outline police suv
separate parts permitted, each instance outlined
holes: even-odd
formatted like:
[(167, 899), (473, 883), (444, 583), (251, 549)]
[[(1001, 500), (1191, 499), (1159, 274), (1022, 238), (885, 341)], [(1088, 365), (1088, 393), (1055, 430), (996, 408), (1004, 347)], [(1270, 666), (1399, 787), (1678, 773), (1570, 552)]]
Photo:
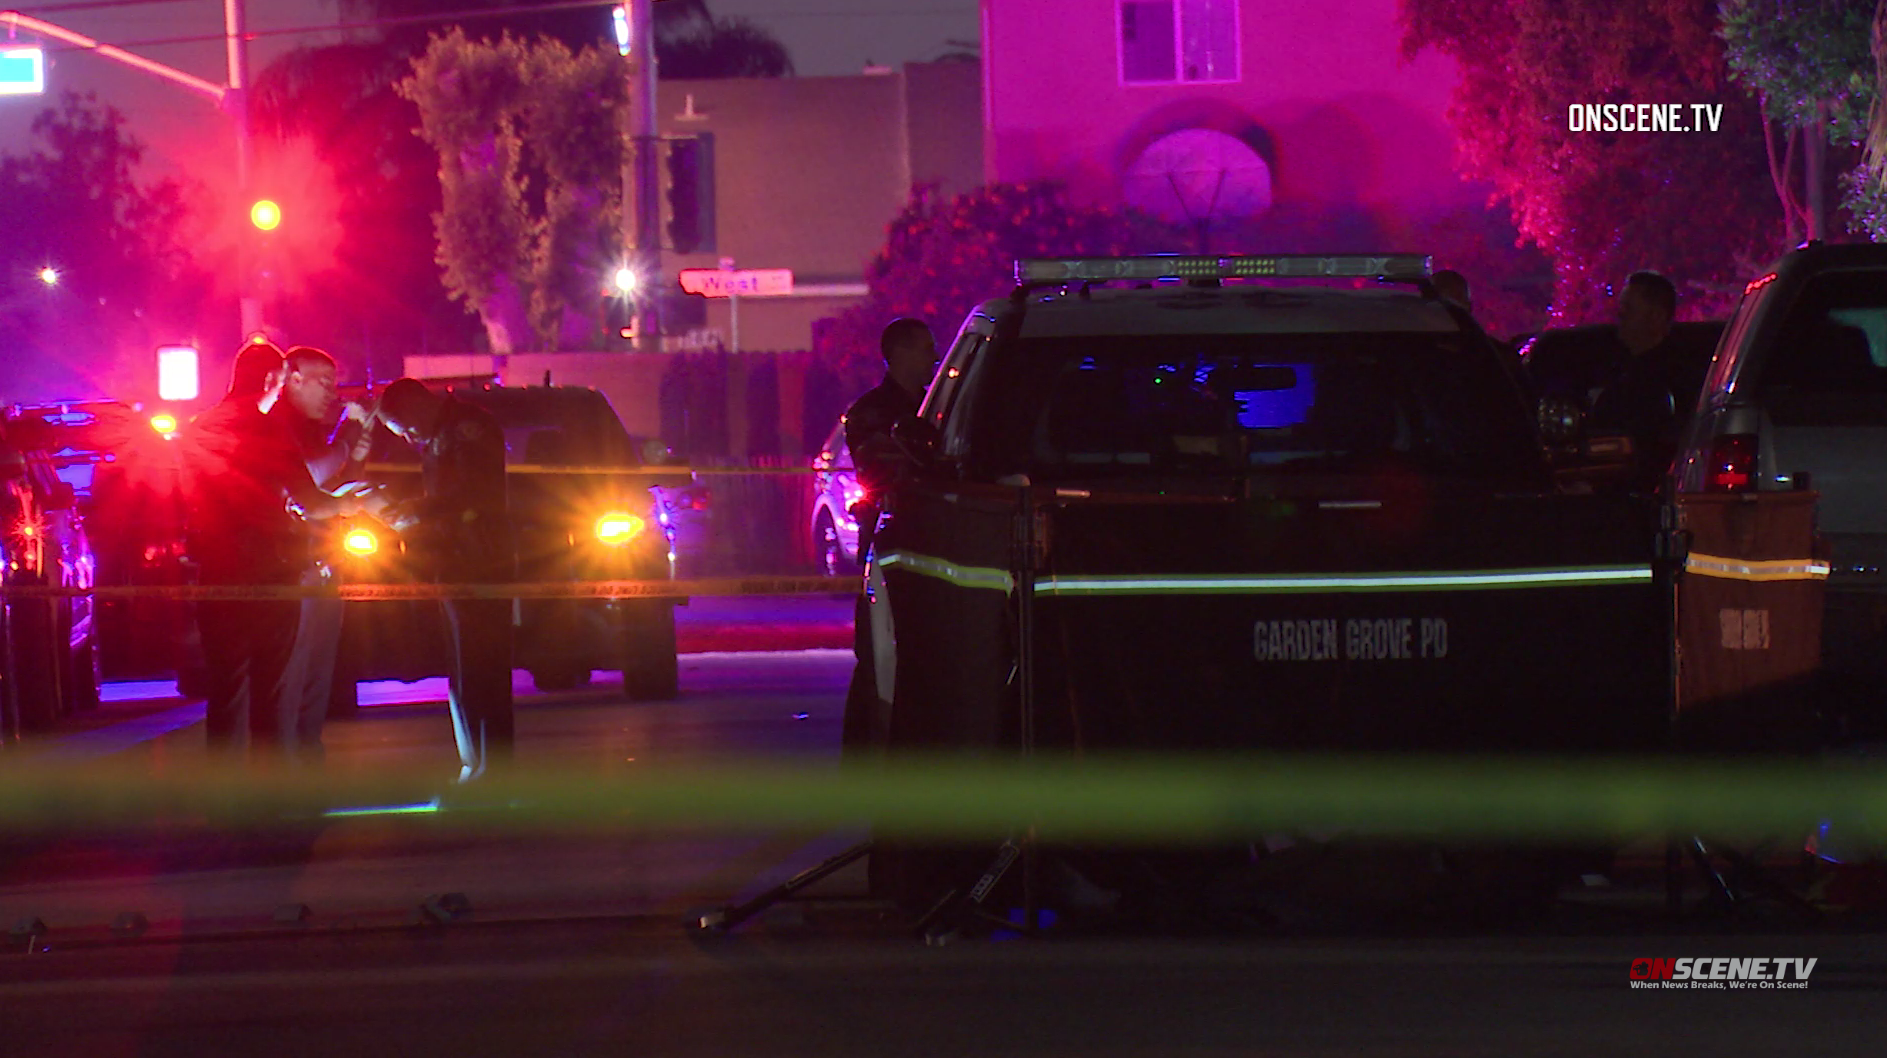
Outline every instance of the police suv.
[(876, 747), (1204, 750), (1624, 751), (1662, 746), (1668, 718), (1667, 612), (1654, 578), (1655, 513), (1640, 497), (1568, 486), (1554, 464), (1512, 355), (1501, 353), (1465, 311), (1433, 294), (1421, 256), (1055, 259), (1019, 262), (1015, 292), (971, 311), (940, 365), (915, 424), (901, 434), (918, 467), (892, 498), (867, 565), (874, 702), (853, 701)]
[(1887, 338), (1887, 246), (1809, 244), (1785, 255), (1749, 283), (1724, 336), (1672, 468), (1674, 491), (1684, 497), (1713, 495), (1752, 507), (1781, 493), (1814, 491), (1816, 528), (1831, 560), (1822, 619), (1820, 704), (1838, 735), (1862, 741), (1887, 740), (1887, 701), (1880, 692), (1887, 675)]

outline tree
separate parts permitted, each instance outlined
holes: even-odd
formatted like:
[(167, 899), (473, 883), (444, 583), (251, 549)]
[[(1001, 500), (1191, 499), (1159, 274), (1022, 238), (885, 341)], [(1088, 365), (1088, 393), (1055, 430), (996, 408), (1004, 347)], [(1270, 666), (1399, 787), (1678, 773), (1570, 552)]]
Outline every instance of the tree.
[(1865, 233), (1875, 241), (1887, 241), (1887, 91), (1881, 91), (1887, 84), (1887, 0), (1879, 0), (1874, 13), (1870, 38), (1870, 51), (1874, 66), (1875, 97), (1864, 141), (1863, 163), (1845, 180), (1847, 195), (1844, 203), (1851, 215), (1851, 228)]
[(887, 231), (887, 242), (867, 267), (868, 301), (826, 321), (817, 329), (819, 352), (836, 368), (869, 376), (880, 364), (877, 339), (884, 324), (902, 315), (925, 320), (941, 343), (949, 341), (969, 310), (988, 298), (1006, 293), (1014, 285), (1014, 262), (1022, 258), (1083, 255), (1106, 256), (1167, 251), (1185, 236), (1141, 214), (1072, 204), (1061, 185), (1038, 183), (989, 185), (951, 198), (939, 196), (934, 186), (920, 186)]
[[(197, 332), (200, 293), (207, 281), (190, 252), (194, 231), (189, 190), (173, 179), (142, 183), (135, 176), (144, 146), (126, 131), (125, 115), (91, 96), (67, 91), (30, 125), (37, 147), (29, 154), (0, 156), (0, 284), (0, 348), (7, 349), (7, 396), (22, 399), (61, 399), (137, 392), (154, 387), (153, 350), (157, 344)], [(39, 274), (48, 265), (56, 270), (56, 283), (43, 283)]]
[(765, 29), (744, 18), (718, 18), (707, 14), (705, 4), (700, 8), (703, 18), (662, 20), (659, 16), (666, 5), (658, 5), (656, 56), (661, 76), (674, 79), (773, 78), (791, 76), (795, 69), (785, 45)]
[[(741, 18), (716, 18), (704, 0), (665, 0), (654, 5), (656, 53), (662, 76), (680, 79), (791, 76), (794, 67), (785, 46), (767, 30)], [(420, 19), (434, 14), (455, 16), (445, 22), (456, 25), (472, 39), (493, 42), (506, 34), (525, 41), (541, 36), (559, 40), (575, 53), (592, 46), (614, 48), (613, 28), (606, 6), (562, 7), (559, 0), (362, 0), (342, 0), (350, 12), (378, 19)], [(416, 56), (425, 50), (430, 36), (441, 30), (440, 22), (418, 21), (390, 25), (383, 36), (394, 49)], [(487, 10), (503, 14), (465, 16)]]
[(473, 41), (457, 28), (435, 40), (396, 89), (419, 108), (421, 137), (438, 152), (442, 207), (434, 216), (438, 262), (449, 294), (479, 313), (494, 352), (559, 346), (567, 309), (595, 304), (605, 266), (615, 259), (619, 224), (623, 141), (618, 130), (625, 84), (614, 55), (592, 47), (575, 54), (555, 39), (521, 42), (507, 35), (494, 42)]
[[(1729, 83), (1713, 0), (1655, 0), (1623, 5), (1604, 0), (1401, 0), (1405, 54), (1432, 47), (1458, 62), (1461, 72), (1450, 112), (1466, 176), (1487, 181), (1513, 212), (1519, 234), (1545, 251), (1556, 267), (1553, 319), (1565, 324), (1610, 317), (1605, 291), (1637, 268), (1656, 268), (1678, 283), (1685, 315), (1725, 311), (1755, 266), (1779, 249), (1783, 226), (1772, 205), (1758, 106)], [(1572, 132), (1570, 105), (1667, 101), (1710, 103), (1721, 100), (1721, 126), (1713, 133)]]
[[(1869, 52), (1870, 12), (1853, 0), (1724, 0), (1720, 32), (1733, 78), (1753, 89), (1761, 100), (1764, 140), (1772, 181), (1784, 209), (1788, 241), (1829, 238), (1828, 192), (1832, 184), (1827, 148), (1832, 144), (1851, 150), (1862, 140), (1876, 93), (1873, 63)], [(1803, 156), (1799, 184), (1793, 167), (1798, 145)], [(1784, 146), (1778, 158), (1774, 128), (1779, 126)]]
[[(283, 194), (274, 184), (300, 171), (303, 193), (283, 203), (287, 216), (281, 239), (292, 252), (289, 275), (294, 285), (276, 315), (288, 333), (379, 374), (399, 371), (400, 363), (375, 364), (377, 349), (407, 351), (437, 346), (464, 347), (474, 329), (471, 318), (452, 306), (433, 263), (434, 237), (429, 215), (439, 210), (438, 156), (412, 132), (419, 119), (414, 105), (394, 92), (394, 84), (412, 70), (410, 57), (374, 44), (349, 43), (289, 51), (260, 72), (250, 94), (250, 112), (258, 159), (258, 189)], [(350, 306), (344, 315), (330, 311), (336, 303)]]

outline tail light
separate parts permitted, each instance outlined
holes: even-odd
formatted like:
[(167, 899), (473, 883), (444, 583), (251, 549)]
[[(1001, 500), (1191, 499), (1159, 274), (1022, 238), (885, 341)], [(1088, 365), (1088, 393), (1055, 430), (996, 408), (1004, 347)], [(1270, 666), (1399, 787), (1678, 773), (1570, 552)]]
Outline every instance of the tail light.
[(1705, 481), (1706, 492), (1729, 493), (1753, 491), (1757, 487), (1758, 457), (1758, 437), (1750, 434), (1720, 435), (1714, 442)]
[(593, 531), (596, 539), (604, 545), (615, 546), (625, 544), (640, 534), (645, 526), (644, 519), (632, 514), (612, 511), (599, 516), (594, 523)]

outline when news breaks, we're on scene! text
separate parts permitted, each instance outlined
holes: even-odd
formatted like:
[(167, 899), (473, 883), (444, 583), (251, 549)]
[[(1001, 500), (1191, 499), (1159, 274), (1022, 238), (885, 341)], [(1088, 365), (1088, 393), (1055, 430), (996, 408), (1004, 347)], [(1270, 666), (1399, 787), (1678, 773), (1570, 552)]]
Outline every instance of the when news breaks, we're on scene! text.
[(1815, 958), (1779, 958), (1769, 957), (1747, 958), (1706, 957), (1702, 958), (1641, 958), (1632, 960), (1629, 975), (1631, 988), (1735, 990), (1742, 989), (1767, 990), (1774, 989), (1791, 990), (1807, 989), (1810, 976), (1819, 960)]
[(1691, 103), (1644, 103), (1630, 104), (1608, 103), (1576, 103), (1568, 105), (1567, 126), (1569, 132), (1716, 132), (1720, 128), (1723, 104)]

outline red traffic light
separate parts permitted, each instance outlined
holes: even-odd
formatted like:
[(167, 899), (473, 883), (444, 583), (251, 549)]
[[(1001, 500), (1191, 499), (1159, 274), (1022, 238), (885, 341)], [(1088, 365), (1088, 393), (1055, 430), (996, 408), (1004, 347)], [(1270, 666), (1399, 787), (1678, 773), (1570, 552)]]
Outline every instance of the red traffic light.
[(280, 225), (282, 218), (281, 209), (277, 203), (269, 199), (261, 199), (253, 204), (250, 211), (251, 222), (258, 229), (264, 231), (272, 231)]

